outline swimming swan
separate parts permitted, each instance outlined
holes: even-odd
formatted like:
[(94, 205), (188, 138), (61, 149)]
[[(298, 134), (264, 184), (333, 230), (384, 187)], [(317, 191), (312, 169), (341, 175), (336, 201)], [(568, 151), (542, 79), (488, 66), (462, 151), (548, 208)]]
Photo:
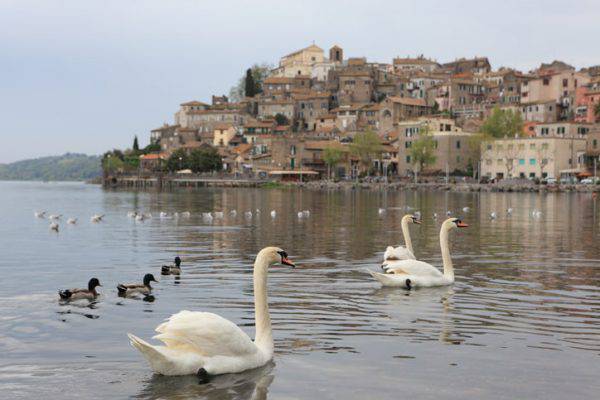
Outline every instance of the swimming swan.
[(154, 338), (162, 341), (164, 345), (154, 346), (131, 334), (127, 334), (131, 344), (140, 351), (156, 373), (170, 376), (196, 374), (206, 383), (211, 375), (230, 373), (237, 373), (262, 366), (272, 359), (274, 350), (272, 331), (267, 299), (267, 275), (269, 266), (278, 263), (294, 267), (293, 263), (287, 258), (287, 253), (278, 247), (266, 247), (259, 252), (254, 263), (254, 291), (256, 336), (254, 341), (235, 324), (213, 313), (201, 312), (181, 311), (156, 328), (158, 334)]
[(407, 214), (402, 217), (401, 226), (406, 246), (399, 246), (395, 248), (389, 245), (384, 253), (384, 262), (382, 266), (384, 270), (388, 268), (389, 262), (403, 260), (415, 259), (408, 223), (421, 224), (420, 220), (414, 215)]
[(440, 231), (440, 241), (443, 263), (443, 273), (438, 269), (430, 264), (422, 261), (414, 260), (406, 260), (393, 262), (388, 268), (385, 274), (369, 271), (372, 276), (376, 279), (384, 286), (402, 287), (410, 290), (412, 287), (425, 287), (442, 286), (451, 284), (455, 281), (453, 266), (448, 245), (448, 235), (449, 231), (455, 228), (464, 228), (469, 226), (456, 218), (448, 218), (442, 225)]

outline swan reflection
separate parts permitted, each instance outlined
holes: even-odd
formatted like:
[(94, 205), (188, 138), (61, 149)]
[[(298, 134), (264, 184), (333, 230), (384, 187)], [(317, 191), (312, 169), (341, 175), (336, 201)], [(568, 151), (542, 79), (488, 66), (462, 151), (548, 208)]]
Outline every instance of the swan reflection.
[(265, 365), (266, 366), (236, 374), (219, 375), (214, 377), (206, 384), (199, 384), (198, 379), (195, 375), (169, 377), (171, 376), (154, 375), (148, 380), (145, 386), (136, 397), (140, 399), (161, 399), (192, 398), (222, 400), (244, 400), (248, 399), (257, 400), (267, 400), (268, 390), (274, 379), (273, 369), (275, 365), (272, 361)]

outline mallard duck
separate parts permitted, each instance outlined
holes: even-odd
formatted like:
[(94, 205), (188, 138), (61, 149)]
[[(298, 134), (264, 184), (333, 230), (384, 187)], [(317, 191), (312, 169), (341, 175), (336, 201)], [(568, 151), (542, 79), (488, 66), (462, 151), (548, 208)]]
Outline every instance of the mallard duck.
[(144, 276), (142, 284), (135, 283), (131, 284), (118, 284), (117, 287), (119, 295), (123, 295), (128, 296), (137, 294), (148, 295), (151, 293), (152, 289), (150, 282), (158, 282), (153, 275), (149, 273)]
[(93, 300), (98, 296), (98, 292), (97, 292), (95, 287), (102, 286), (97, 278), (92, 278), (88, 283), (88, 289), (75, 288), (73, 289), (59, 290), (59, 295), (62, 300), (75, 300), (84, 299)]
[(175, 275), (179, 275), (181, 272), (181, 266), (180, 268), (181, 261), (180, 257), (176, 256), (174, 260), (174, 264), (172, 265), (163, 265), (161, 269), (161, 274), (164, 275), (168, 275), (172, 274)]

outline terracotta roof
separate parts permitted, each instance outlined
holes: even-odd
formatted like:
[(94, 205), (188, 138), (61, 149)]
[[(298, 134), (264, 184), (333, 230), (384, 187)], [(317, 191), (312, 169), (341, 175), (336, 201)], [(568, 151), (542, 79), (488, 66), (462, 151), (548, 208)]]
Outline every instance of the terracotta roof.
[(141, 155), (140, 158), (142, 160), (153, 160), (164, 159), (166, 158), (166, 154), (164, 153), (153, 153), (149, 154)]
[(182, 103), (181, 102), (180, 106), (210, 106), (207, 104), (199, 101), (193, 100), (188, 102)]
[(237, 154), (243, 154), (249, 151), (253, 148), (253, 145), (250, 143), (242, 143), (232, 149), (232, 153), (233, 152)]
[(266, 78), (263, 82), (263, 84), (293, 84), (294, 82), (294, 78), (282, 77), (271, 76)]
[(314, 141), (306, 141), (304, 147), (309, 150), (323, 150), (327, 148), (335, 148), (339, 149), (343, 151), (348, 151), (348, 147), (336, 140), (318, 140)]
[(218, 123), (214, 125), (213, 129), (218, 130), (225, 130), (229, 129), (233, 127), (233, 124), (229, 123)]
[(404, 98), (393, 96), (391, 96), (387, 98), (394, 103), (398, 103), (406, 105), (427, 107), (427, 105), (423, 99), (408, 98), (404, 97)]

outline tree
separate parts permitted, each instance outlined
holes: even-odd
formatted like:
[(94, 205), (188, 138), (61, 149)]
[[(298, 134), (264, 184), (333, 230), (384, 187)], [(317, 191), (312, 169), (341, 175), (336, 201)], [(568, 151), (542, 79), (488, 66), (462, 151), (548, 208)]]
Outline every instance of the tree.
[(222, 161), (221, 157), (216, 149), (212, 147), (202, 147), (204, 148), (195, 149), (190, 153), (189, 160), (189, 167), (194, 173), (202, 172), (217, 171), (222, 169)]
[(473, 178), (481, 178), (478, 176), (479, 172), (477, 163), (482, 159), (482, 145), (489, 142), (489, 138), (485, 135), (481, 133), (474, 133), (468, 137), (467, 141), (467, 145), (469, 150), (469, 160), (468, 171), (472, 174)]
[(154, 152), (159, 152), (161, 149), (161, 147), (159, 143), (150, 143), (142, 150), (144, 154), (146, 154)]
[[(255, 64), (250, 68), (252, 77), (254, 81), (254, 95), (262, 92), (262, 85), (264, 80), (269, 74), (273, 67), (267, 63), (261, 64)], [(229, 97), (232, 102), (238, 102), (242, 100), (246, 94), (246, 84), (247, 70), (243, 76), (239, 79), (237, 84), (230, 89)]]
[(184, 149), (176, 149), (167, 160), (166, 167), (168, 171), (173, 172), (180, 170), (189, 168), (189, 158), (187, 154)]
[(506, 144), (506, 149), (504, 149), (503, 145), (496, 145), (496, 148), (499, 155), (504, 161), (507, 173), (506, 178), (510, 179), (510, 178), (514, 177), (512, 175), (513, 168), (514, 170), (515, 161), (518, 160), (521, 154), (521, 150), (518, 145), (511, 143)]
[(596, 120), (600, 120), (600, 102), (599, 102), (595, 104), (594, 109), (594, 113), (596, 117)]
[(256, 87), (253, 75), (252, 76), (252, 71), (249, 67), (246, 72), (245, 83), (245, 96), (248, 97), (254, 97), (255, 95)]
[(425, 167), (434, 164), (436, 160), (435, 152), (436, 144), (430, 131), (429, 127), (426, 125), (419, 129), (418, 138), (412, 142), (410, 149), (410, 155), (416, 182), (418, 172), (423, 171)]
[(545, 169), (549, 163), (549, 157), (550, 155), (548, 149), (548, 143), (542, 143), (538, 145), (536, 151), (536, 159), (540, 169), (540, 178), (544, 178)]
[(134, 138), (133, 144), (132, 148), (134, 152), (139, 152), (139, 145), (137, 135)]
[(379, 157), (382, 152), (382, 146), (379, 137), (372, 131), (368, 130), (362, 133), (358, 133), (354, 136), (352, 144), (350, 146), (350, 150), (353, 155), (359, 158), (359, 160), (365, 170), (370, 174), (373, 159)]
[(287, 125), (289, 124), (289, 120), (284, 114), (278, 113), (275, 116), (275, 120), (277, 124), (277, 125), (281, 126), (282, 125)]
[(523, 121), (521, 115), (518, 111), (500, 109), (499, 107), (495, 107), (489, 117), (485, 121), (481, 129), (484, 134), (492, 138), (516, 137), (521, 136), (523, 128)]
[[(326, 164), (328, 168), (328, 179), (331, 179), (331, 172), (334, 167), (342, 160), (343, 156), (343, 152), (341, 149), (333, 147), (327, 147), (324, 151), (323, 156), (323, 160)], [(334, 174), (335, 176), (335, 171)]]

